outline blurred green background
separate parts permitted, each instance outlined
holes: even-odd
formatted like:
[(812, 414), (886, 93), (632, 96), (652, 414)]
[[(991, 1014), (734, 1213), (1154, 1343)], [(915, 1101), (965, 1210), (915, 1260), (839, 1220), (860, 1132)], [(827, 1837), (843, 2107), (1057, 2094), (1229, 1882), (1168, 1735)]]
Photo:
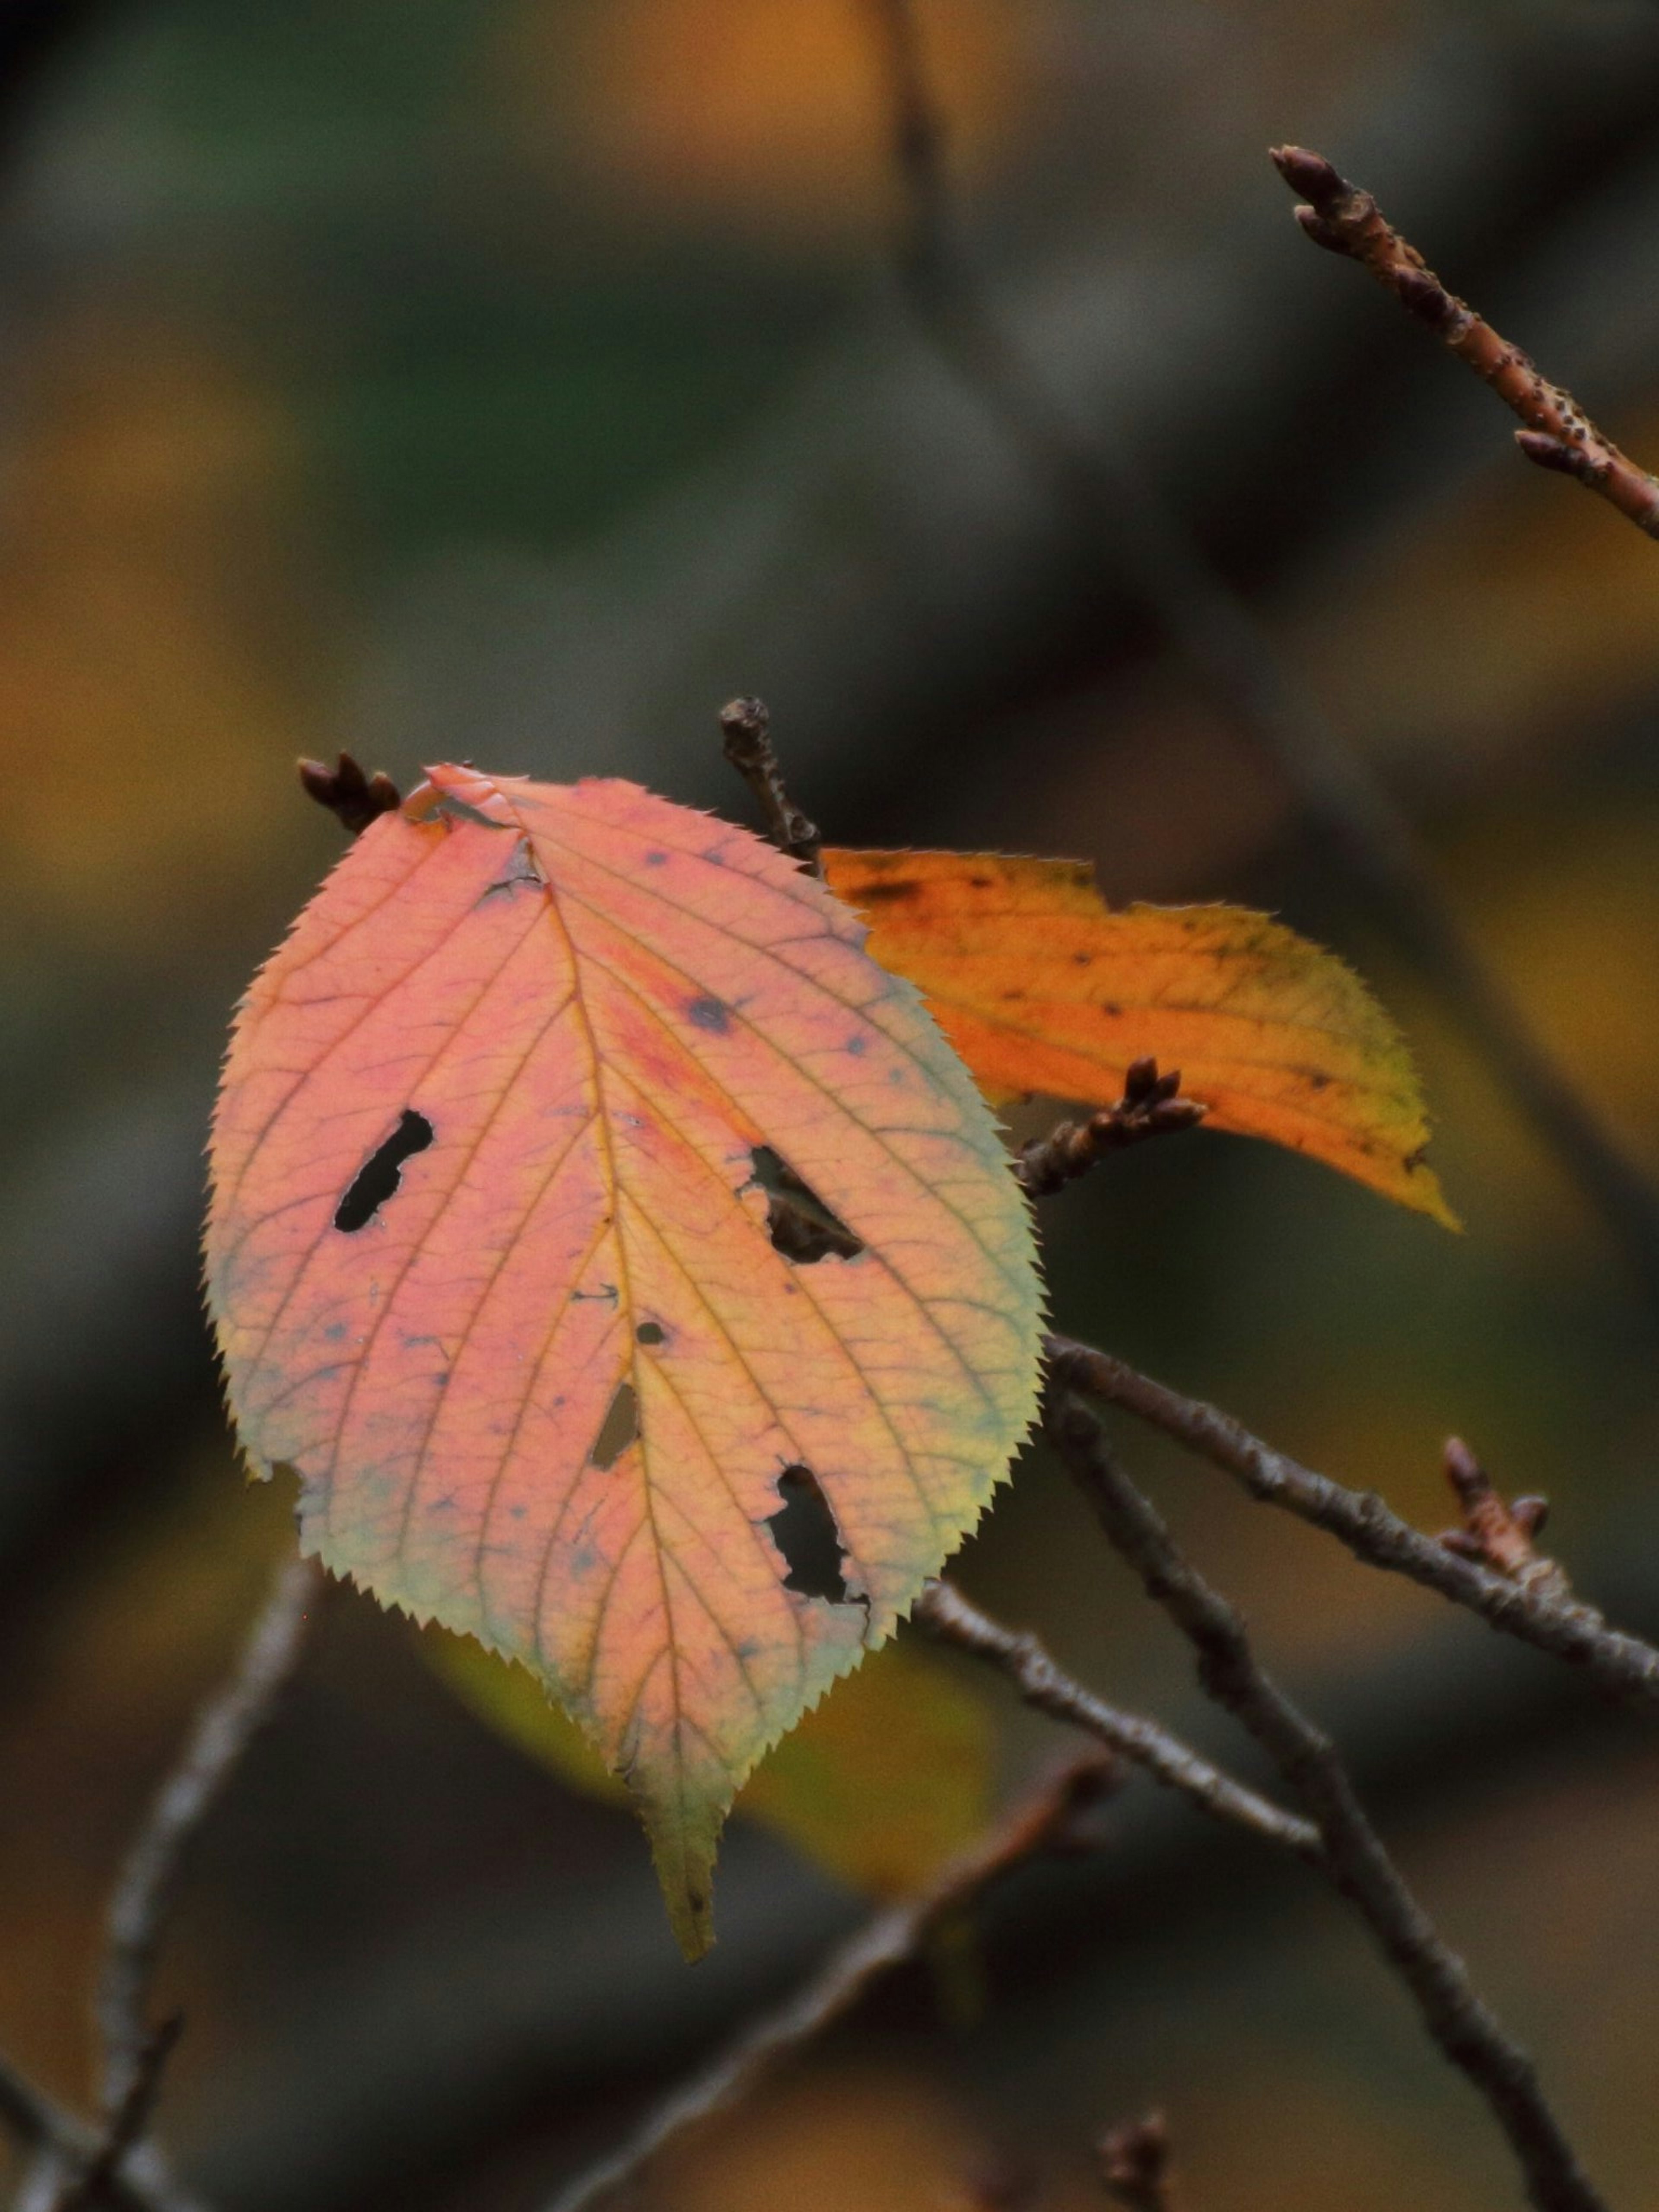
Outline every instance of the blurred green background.
[[(1212, 707), (906, 315), (880, 56), (860, 0), (88, 0), (0, 15), (0, 2045), (68, 2099), (84, 2097), (99, 1910), (126, 1835), (285, 1544), (287, 1502), (240, 1484), (197, 1302), (202, 1145), (229, 1007), (339, 845), (294, 785), (294, 757), (346, 746), (405, 781), (442, 757), (555, 779), (617, 772), (748, 818), (718, 755), (720, 702), (761, 692), (799, 793), (835, 839), (1086, 853), (1114, 898), (1243, 898), (1340, 948), (1378, 987), (1420, 1055), (1461, 1240), (1267, 1147), (1209, 1134), (1123, 1156), (1044, 1212), (1056, 1316), (1437, 1527), (1442, 1437), (1467, 1435), (1509, 1488), (1550, 1494), (1551, 1539), (1586, 1590), (1634, 1627), (1659, 1628), (1656, 1313), (1618, 1244), (1472, 1054), (1435, 975), (1409, 957), (1255, 750)], [(1623, 1144), (1659, 1175), (1659, 556), (1609, 509), (1514, 459), (1501, 410), (1352, 270), (1308, 251), (1264, 149), (1285, 137), (1321, 146), (1638, 455), (1659, 455), (1659, 21), (1650, 6), (1218, 0), (918, 0), (975, 264), (1056, 397), (1138, 458), (1421, 830), (1465, 925)], [(860, 1906), (770, 1833), (733, 1826), (713, 1961), (680, 1966), (627, 1815), (573, 1795), (449, 1693), (402, 1623), (338, 1592), (291, 1700), (203, 1846), (163, 1973), (188, 2019), (165, 2114), (185, 2170), (230, 2212), (527, 2208), (763, 1996), (787, 1986)], [(977, 2203), (975, 2176), (1031, 2172), (1056, 2208), (1091, 2203), (1091, 2136), (1155, 2100), (1169, 2108), (1194, 2212), (1487, 2207), (1517, 2195), (1499, 2145), (1356, 1932), (1310, 1881), (1135, 1787), (1093, 1858), (1024, 1875), (982, 1915), (981, 2003), (964, 2008), (924, 1966), (651, 2183), (660, 2212), (913, 2212)], [(1248, 1610), (1267, 1656), (1343, 1739), (1407, 1867), (1539, 2063), (1589, 2166), (1624, 2212), (1659, 2205), (1659, 1767), (1650, 1739), (1549, 1663), (1240, 1504), (1216, 1477), (1125, 1437), (1184, 1535)], [(1032, 1457), (960, 1563), (963, 1584), (1119, 1698), (1152, 1707), (1252, 1772), (1053, 1468)], [(1008, 1786), (1056, 1751), (1055, 1735), (975, 1676)]]

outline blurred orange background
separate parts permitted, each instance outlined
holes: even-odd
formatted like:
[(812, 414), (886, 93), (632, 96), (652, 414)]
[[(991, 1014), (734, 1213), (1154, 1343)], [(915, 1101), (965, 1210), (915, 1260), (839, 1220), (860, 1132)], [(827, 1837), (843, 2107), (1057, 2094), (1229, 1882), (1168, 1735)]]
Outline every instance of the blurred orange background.
[[(928, 348), (895, 274), (904, 208), (867, 0), (161, 0), (21, 11), (0, 87), (0, 2045), (60, 2095), (84, 2100), (88, 1987), (122, 1843), (290, 1538), (287, 1500), (245, 1487), (218, 1402), (195, 1289), (201, 1144), (234, 997), (338, 848), (335, 824), (299, 797), (298, 756), (349, 747), (411, 781), (424, 759), (562, 778), (616, 772), (747, 819), (717, 741), (722, 700), (758, 691), (803, 801), (838, 842), (977, 845), (1089, 854), (1113, 897), (1236, 897), (1336, 945), (1373, 981), (1413, 1040), (1457, 1240), (1292, 1158), (1218, 1135), (1115, 1159), (1043, 1215), (1062, 1323), (1240, 1416), (1430, 1528), (1449, 1519), (1441, 1440), (1455, 1431), (1513, 1491), (1540, 1491), (1584, 1593), (1650, 1633), (1659, 1626), (1654, 1299), (1561, 1162), (1474, 1050), (1443, 978), (1300, 823), (1292, 794), (1163, 645), (1099, 545), (1082, 541), (981, 403)], [(1268, 629), (1346, 745), (1396, 794), (1465, 927), (1618, 1141), (1659, 1176), (1659, 556), (1601, 502), (1515, 463), (1510, 424), (1355, 270), (1308, 252), (1265, 149), (1286, 137), (1322, 147), (1380, 196), (1450, 281), (1533, 351), (1638, 455), (1659, 461), (1659, 27), (1646, 7), (918, 0), (965, 252), (1056, 404), (1134, 456)], [(775, 1835), (738, 1823), (726, 1855), (720, 1953), (688, 1979), (625, 1814), (586, 1800), (492, 1730), (426, 1665), (408, 1626), (337, 1592), (276, 1724), (194, 1861), (163, 1978), (187, 2018), (164, 2126), (187, 2175), (226, 2208), (307, 2212), (544, 2203), (659, 2087), (805, 1970), (861, 1902)], [(1311, 1886), (1144, 1785), (1086, 1865), (1033, 1870), (991, 1908), (965, 2011), (926, 1965), (652, 2179), (661, 2211), (1099, 2203), (1091, 2137), (1152, 2103), (1169, 2111), (1192, 2208), (1431, 2208), (1512, 2201), (1503, 2152), (1358, 1936)], [(1613, 2201), (1656, 2207), (1659, 1766), (1635, 1726), (1534, 1657), (1251, 1511), (1219, 1480), (1130, 1437), (1137, 1464), (1215, 1577), (1245, 1604), (1262, 1649), (1338, 1734), (1431, 1906), (1532, 2049), (1565, 2119)], [(963, 1584), (1110, 1694), (1146, 1705), (1252, 1771), (1053, 1469), (1032, 1455), (960, 1564)], [(1058, 1749), (993, 1680), (962, 1677), (983, 1707), (1005, 1790)]]

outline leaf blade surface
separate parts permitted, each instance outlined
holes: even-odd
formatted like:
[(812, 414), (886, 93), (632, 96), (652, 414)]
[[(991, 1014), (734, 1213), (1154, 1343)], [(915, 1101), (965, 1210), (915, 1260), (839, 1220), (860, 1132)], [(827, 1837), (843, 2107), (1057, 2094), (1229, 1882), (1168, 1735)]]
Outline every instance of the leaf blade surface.
[[(912, 989), (868, 958), (859, 920), (754, 836), (617, 781), (555, 787), (446, 767), (353, 845), (252, 988), (237, 1019), (215, 1126), (208, 1284), (233, 1406), (253, 1462), (299, 1471), (304, 1545), (383, 1598), (522, 1661), (557, 1696), (640, 1801), (678, 1934), (693, 1954), (709, 1940), (709, 1869), (724, 1810), (757, 1758), (896, 1621), (981, 1511), (1034, 1410), (1039, 1303), (1030, 1224), (988, 1112)], [(786, 1474), (810, 1468), (845, 1559), (842, 1602), (792, 1589), (772, 1527)], [(773, 1243), (759, 1152), (782, 1163), (848, 1236), (810, 1265)], [(411, 1115), (430, 1140), (407, 1150)]]
[(1106, 907), (1087, 863), (1006, 855), (824, 849), (823, 860), (830, 886), (871, 921), (870, 951), (920, 987), (945, 1031), (990, 1097), (1000, 1103), (1038, 1092), (1104, 1109), (1118, 1098), (1127, 1065), (1145, 1054), (1182, 1071), (1183, 1091), (1210, 1107), (1206, 1126), (1263, 1138), (1317, 1158), (1449, 1226), (1457, 1225), (1423, 1156), (1430, 1128), (1411, 1055), (1391, 1019), (1346, 963), (1265, 915), (1227, 905)]

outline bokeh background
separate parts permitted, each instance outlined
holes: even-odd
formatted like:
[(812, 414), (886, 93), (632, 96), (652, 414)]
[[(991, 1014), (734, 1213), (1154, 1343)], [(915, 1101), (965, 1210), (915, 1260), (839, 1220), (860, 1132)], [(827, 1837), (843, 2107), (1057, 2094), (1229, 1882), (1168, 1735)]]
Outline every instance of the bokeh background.
[[(1430, 969), (928, 345), (895, 275), (887, 91), (861, 0), (14, 0), (0, 19), (0, 2044), (65, 2098), (88, 2084), (86, 1992), (122, 1844), (292, 1526), (239, 1478), (196, 1292), (202, 1146), (228, 1008), (339, 846), (292, 763), (343, 745), (411, 781), (423, 759), (464, 757), (551, 779), (617, 772), (748, 818), (716, 736), (725, 697), (758, 691), (800, 795), (837, 839), (1084, 853), (1112, 896), (1267, 905), (1374, 981), (1414, 1042), (1456, 1239), (1332, 1176), (1249, 1143), (1204, 1134), (1127, 1155), (1044, 1212), (1056, 1314), (1435, 1527), (1449, 1518), (1438, 1448), (1449, 1430), (1554, 1508), (1551, 1541), (1630, 1626), (1659, 1628), (1654, 1290), (1471, 1049)], [(969, 252), (999, 312), (1079, 425), (1110, 431), (1196, 533), (1418, 828), (1464, 926), (1620, 1141), (1659, 1175), (1659, 555), (1599, 502), (1520, 465), (1492, 401), (1355, 271), (1310, 252), (1265, 159), (1299, 138), (1356, 173), (1444, 272), (1639, 454), (1659, 456), (1659, 17), (1648, 6), (1514, 0), (918, 0)], [(491, 1730), (432, 1672), (407, 1626), (344, 1594), (194, 1863), (162, 1993), (187, 2028), (165, 2127), (188, 2174), (230, 2212), (516, 2211), (625, 2127), (653, 2091), (787, 1986), (866, 1908), (781, 1840), (734, 1825), (720, 1885), (721, 1944), (695, 1972), (676, 1956), (627, 1817), (583, 1798)], [(939, 1961), (897, 1977), (842, 2032), (653, 2178), (654, 2212), (934, 2212), (1037, 2182), (1054, 2207), (1098, 2203), (1093, 2135), (1156, 2101), (1169, 2109), (1194, 2212), (1451, 2212), (1515, 2201), (1504, 2154), (1468, 2091), (1432, 2059), (1402, 1996), (1328, 1898), (1243, 1838), (1212, 1833), (1144, 1784), (1114, 1806), (1103, 1848), (1001, 1891)], [(1242, 1504), (1217, 1476), (1125, 1438), (1284, 1676), (1341, 1735), (1401, 1859), (1535, 2056), (1591, 2168), (1624, 2212), (1659, 2206), (1659, 1771), (1651, 1739), (1559, 1669)], [(1039, 1455), (963, 1555), (960, 1579), (983, 1602), (1255, 1771), (1196, 1698), (1184, 1656)], [(981, 1680), (1005, 1787), (1060, 1747)]]

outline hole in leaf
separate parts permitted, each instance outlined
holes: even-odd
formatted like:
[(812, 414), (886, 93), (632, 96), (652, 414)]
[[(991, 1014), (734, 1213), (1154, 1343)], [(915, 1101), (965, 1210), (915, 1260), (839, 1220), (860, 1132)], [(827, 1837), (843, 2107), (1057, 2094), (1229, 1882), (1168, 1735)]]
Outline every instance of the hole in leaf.
[(772, 1147), (763, 1145), (751, 1149), (752, 1182), (768, 1194), (768, 1232), (775, 1249), (796, 1264), (812, 1264), (832, 1254), (850, 1260), (866, 1250), (865, 1243), (849, 1229)]
[(434, 1140), (434, 1127), (424, 1115), (409, 1108), (403, 1109), (397, 1129), (380, 1145), (359, 1171), (340, 1200), (334, 1217), (334, 1227), (346, 1233), (354, 1233), (364, 1228), (399, 1188), (402, 1165), (408, 1158), (428, 1147)]
[(856, 1601), (848, 1591), (841, 1569), (846, 1555), (834, 1513), (813, 1472), (805, 1465), (796, 1464), (784, 1468), (776, 1484), (782, 1504), (766, 1523), (786, 1566), (783, 1587), (800, 1595), (840, 1604)]
[(591, 1463), (602, 1471), (610, 1471), (623, 1452), (640, 1435), (637, 1394), (630, 1382), (625, 1380), (617, 1386), (590, 1455)]
[(638, 1325), (635, 1331), (636, 1342), (643, 1346), (653, 1346), (661, 1345), (665, 1340), (666, 1332), (660, 1324), (653, 1321), (647, 1321)]

